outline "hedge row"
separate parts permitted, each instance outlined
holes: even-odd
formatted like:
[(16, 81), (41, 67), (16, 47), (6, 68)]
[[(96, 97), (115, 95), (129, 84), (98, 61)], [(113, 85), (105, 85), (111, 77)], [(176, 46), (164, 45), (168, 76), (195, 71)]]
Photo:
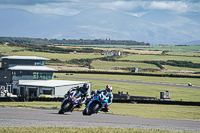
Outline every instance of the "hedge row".
[(150, 76), (165, 77), (177, 77), (192, 78), (200, 78), (200, 76), (186, 75), (169, 74), (159, 74), (145, 73), (141, 73), (125, 72), (116, 72), (100, 71), (89, 71), (91, 70), (87, 71), (74, 71), (68, 70), (70, 71), (58, 71), (55, 73), (77, 73), (92, 74), (107, 74), (122, 75), (135, 75), (146, 76)]

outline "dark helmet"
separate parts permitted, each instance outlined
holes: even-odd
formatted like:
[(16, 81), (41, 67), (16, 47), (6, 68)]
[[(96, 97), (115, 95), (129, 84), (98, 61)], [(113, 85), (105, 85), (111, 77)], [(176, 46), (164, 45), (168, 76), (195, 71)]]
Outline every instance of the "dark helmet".
[(86, 83), (84, 83), (83, 88), (85, 92), (89, 89), (89, 85)]

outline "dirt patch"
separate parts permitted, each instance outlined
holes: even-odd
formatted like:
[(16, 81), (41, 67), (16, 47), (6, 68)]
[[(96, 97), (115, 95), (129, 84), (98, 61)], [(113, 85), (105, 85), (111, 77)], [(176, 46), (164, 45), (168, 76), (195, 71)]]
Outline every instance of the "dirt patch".
[(141, 54), (160, 54), (163, 52), (161, 51), (155, 51), (141, 50), (127, 49), (123, 49), (124, 52), (127, 52)]
[(46, 66), (60, 71), (70, 70), (73, 71), (101, 71), (116, 72), (122, 72), (125, 70), (120, 70), (106, 69), (90, 69), (85, 67), (71, 66), (58, 66), (48, 65)]

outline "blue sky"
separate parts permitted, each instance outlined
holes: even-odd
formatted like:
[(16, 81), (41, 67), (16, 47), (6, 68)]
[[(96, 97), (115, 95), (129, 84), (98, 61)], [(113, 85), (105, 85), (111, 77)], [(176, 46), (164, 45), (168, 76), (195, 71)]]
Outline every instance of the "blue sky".
[(200, 14), (200, 0), (0, 0), (0, 9), (9, 8), (14, 8), (27, 10), (27, 11), (35, 13), (46, 13), (63, 15), (67, 16), (74, 15), (84, 10), (92, 8), (106, 8), (115, 10), (123, 12), (132, 15), (136, 16), (140, 16), (150, 11), (164, 11), (175, 14)]

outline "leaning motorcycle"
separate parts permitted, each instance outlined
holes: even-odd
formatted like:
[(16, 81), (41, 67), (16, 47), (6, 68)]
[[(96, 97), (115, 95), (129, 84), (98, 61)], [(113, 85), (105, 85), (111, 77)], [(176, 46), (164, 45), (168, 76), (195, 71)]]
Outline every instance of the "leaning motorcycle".
[(96, 113), (96, 114), (100, 111), (101, 111), (104, 106), (106, 106), (107, 102), (108, 104), (108, 98), (107, 100), (106, 96), (103, 95), (103, 92), (99, 94), (93, 96), (91, 100), (86, 106), (86, 107), (83, 112), (83, 115), (91, 115)]
[(73, 111), (75, 107), (77, 107), (78, 104), (81, 99), (81, 92), (79, 91), (72, 91), (71, 94), (69, 94), (67, 98), (64, 99), (61, 105), (61, 107), (59, 111), (58, 110), (58, 114), (64, 114), (66, 112), (72, 112)]

